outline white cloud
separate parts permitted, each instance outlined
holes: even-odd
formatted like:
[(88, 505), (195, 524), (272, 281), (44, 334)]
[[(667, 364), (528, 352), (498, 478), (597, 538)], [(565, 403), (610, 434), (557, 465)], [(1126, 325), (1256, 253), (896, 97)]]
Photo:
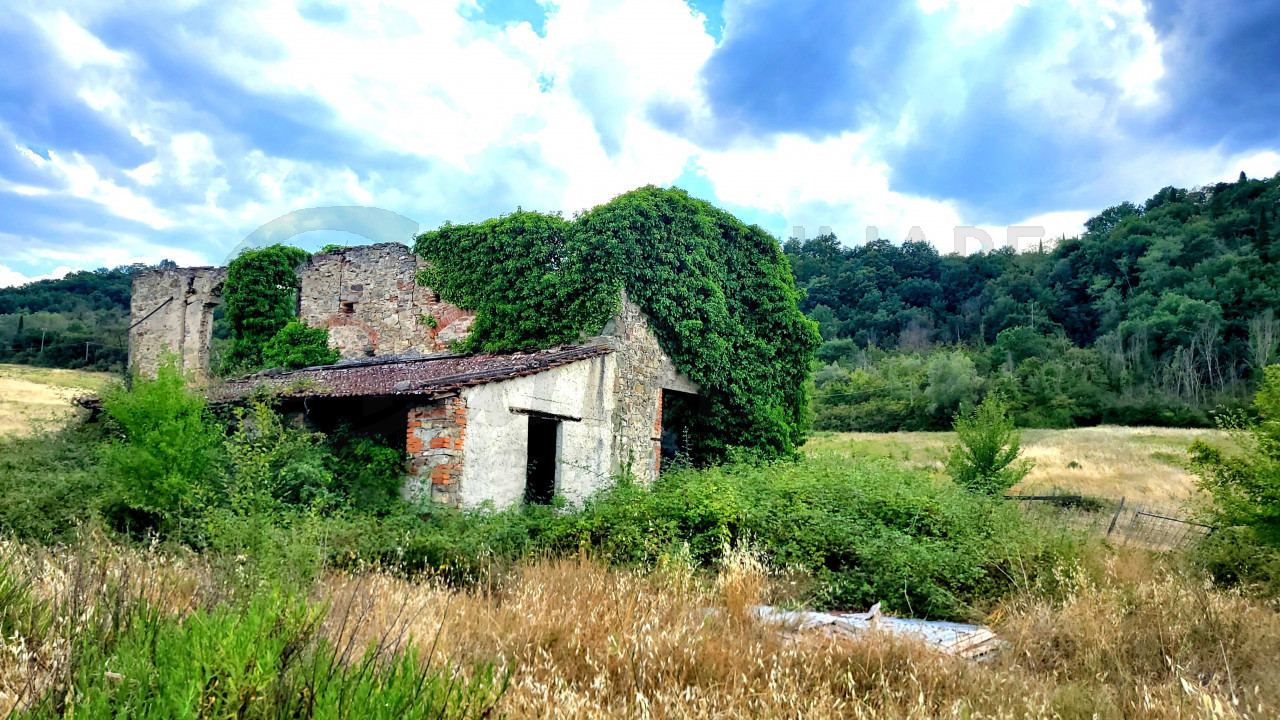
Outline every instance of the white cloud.
[[(22, 236), (22, 262), (112, 265), (169, 258), (186, 264), (217, 262), (253, 228), (293, 210), (317, 206), (359, 204), (389, 208), (427, 224), (444, 219), (467, 221), (523, 207), (574, 212), (641, 185), (671, 183), (689, 165), (699, 168), (721, 202), (777, 213), (790, 225), (831, 226), (848, 242), (861, 242), (869, 225), (896, 242), (917, 227), (942, 250), (950, 251), (954, 226), (987, 222), (954, 200), (901, 193), (885, 158), (965, 107), (976, 78), (994, 84), (1016, 109), (1048, 127), (1121, 142), (1126, 138), (1116, 119), (1126, 107), (1157, 106), (1164, 61), (1141, 0), (1077, 0), (1031, 4), (1026, 0), (923, 0), (927, 49), (906, 61), (906, 112), (856, 131), (815, 140), (788, 133), (728, 142), (669, 131), (652, 118), (656, 107), (683, 114), (694, 127), (713, 128), (700, 74), (716, 43), (684, 0), (562, 0), (550, 4), (543, 36), (524, 23), (500, 28), (475, 20), (474, 2), (395, 0), (353, 2), (341, 23), (314, 24), (301, 16), (292, 0), (210, 6), (199, 24), (178, 21), (182, 9), (166, 4), (126, 11), (158, 23), (172, 17), (171, 47), (253, 97), (306, 99), (310, 122), (333, 138), (332, 157), (254, 144), (256, 127), (243, 127), (156, 80), (140, 50), (111, 48), (85, 28), (119, 9), (97, 6), (32, 16), (65, 65), (70, 92), (137, 141), (143, 149), (136, 167), (113, 167), (104, 158), (51, 148), (48, 160), (20, 145), (42, 182), (0, 179), (0, 192), (96, 203), (127, 230), (98, 228), (96, 245), (67, 247)], [(1139, 199), (1151, 182), (1195, 184), (1243, 169), (1258, 177), (1280, 168), (1274, 151), (1236, 156), (1216, 148), (1187, 150), (1151, 143), (1138, 146), (1106, 176), (1090, 180), (1092, 190), (1116, 200)], [(1076, 233), (1093, 209), (1068, 198), (1060, 209), (1020, 223), (1044, 226), (1048, 237)], [(1047, 37), (1009, 38), (1016, 21), (1034, 10), (1055, 25)], [(1015, 63), (993, 63), (993, 47), (1020, 53)], [(725, 16), (747, 10), (731, 3)], [(1096, 93), (1091, 84), (1119, 90)], [(988, 228), (998, 240), (1004, 228)]]
[(80, 269), (67, 266), (60, 266), (47, 273), (30, 277), (9, 268), (0, 263), (0, 287), (20, 286), (32, 282), (48, 279), (57, 279)]

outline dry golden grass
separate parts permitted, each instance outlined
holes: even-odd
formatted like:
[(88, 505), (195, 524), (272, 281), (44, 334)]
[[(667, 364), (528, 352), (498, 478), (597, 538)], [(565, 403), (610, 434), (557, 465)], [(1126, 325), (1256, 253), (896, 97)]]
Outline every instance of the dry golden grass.
[(1270, 670), (1280, 656), (1280, 614), (1260, 602), (1210, 588), (1138, 551), (1119, 551), (1090, 571), (1074, 570), (1062, 579), (1066, 597), (1055, 601), (1030, 590), (1002, 604), (991, 620), (1009, 646), (991, 662), (977, 663), (940, 655), (912, 642), (882, 636), (851, 643), (820, 636), (789, 638), (773, 627), (751, 620), (744, 610), (757, 601), (768, 583), (757, 560), (739, 555), (709, 584), (678, 568), (647, 574), (610, 569), (584, 559), (540, 562), (525, 567), (490, 592), (457, 593), (432, 583), (417, 584), (379, 574), (328, 577), (320, 594), (334, 599), (335, 617), (328, 632), (342, 645), (365, 643), (387, 636), (418, 643), (441, 660), (492, 662), (512, 672), (512, 686), (498, 707), (511, 718), (688, 717), (876, 718), (1270, 718), (1280, 711), (1280, 677)]
[(108, 373), (73, 370), (42, 368), (0, 363), (0, 435), (29, 434), (34, 428), (64, 421), (76, 411), (70, 400), (79, 395), (99, 392), (116, 378)]
[[(1026, 430), (1022, 432), (1024, 456), (1035, 461), (1035, 468), (1014, 491), (1032, 493), (1057, 489), (1113, 498), (1125, 497), (1132, 501), (1170, 502), (1188, 499), (1196, 495), (1195, 478), (1186, 467), (1187, 449), (1194, 440), (1203, 439), (1217, 445), (1230, 446), (1228, 434), (1217, 430), (1138, 427), (1100, 426), (1062, 430)], [(831, 452), (894, 458), (910, 466), (942, 473), (948, 446), (956, 440), (953, 432), (900, 432), (896, 433), (832, 433), (817, 435), (805, 448), (813, 452)]]
[[(1274, 718), (1280, 714), (1280, 613), (1260, 601), (1215, 589), (1142, 551), (1101, 549), (1090, 567), (1063, 572), (1053, 594), (1028, 588), (1000, 605), (989, 621), (1008, 646), (990, 662), (973, 662), (938, 654), (912, 642), (881, 636), (850, 642), (819, 635), (792, 637), (748, 614), (771, 582), (758, 558), (738, 552), (710, 582), (680, 564), (651, 572), (612, 569), (584, 557), (533, 562), (472, 591), (453, 590), (433, 581), (414, 582), (376, 571), (327, 575), (312, 588), (313, 601), (331, 608), (323, 631), (339, 650), (378, 644), (385, 649), (419, 646), (423, 663), (451, 660), (458, 669), (490, 662), (511, 675), (511, 685), (497, 708), (509, 718), (748, 718)], [(34, 594), (55, 605), (62, 623), (85, 617), (84, 602), (121, 602), (97, 590), (113, 579), (170, 613), (181, 615), (226, 595), (199, 561), (113, 547), (53, 553), (9, 546), (2, 549), (39, 577)], [(63, 649), (25, 645), (10, 637), (0, 645), (0, 692), (30, 685)]]

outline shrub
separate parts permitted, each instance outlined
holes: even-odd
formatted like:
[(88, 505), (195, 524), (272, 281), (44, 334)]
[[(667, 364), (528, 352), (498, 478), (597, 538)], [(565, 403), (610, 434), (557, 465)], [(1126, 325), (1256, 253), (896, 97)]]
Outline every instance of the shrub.
[(1193, 466), (1199, 474), (1201, 488), (1212, 494), (1214, 515), (1217, 523), (1224, 526), (1249, 528), (1259, 541), (1275, 549), (1280, 549), (1280, 364), (1266, 367), (1262, 384), (1257, 392), (1254, 407), (1259, 419), (1253, 422), (1244, 422), (1238, 417), (1231, 422), (1234, 436), (1242, 451), (1236, 455), (1228, 455), (1202, 441), (1196, 441), (1191, 448)]
[(262, 346), (262, 363), (264, 367), (281, 368), (288, 370), (333, 364), (340, 358), (339, 351), (328, 346), (328, 331), (323, 328), (311, 328), (303, 320), (295, 320), (288, 323), (268, 341)]
[(211, 493), (220, 432), (206, 417), (204, 399), (197, 393), (187, 389), (174, 357), (160, 364), (156, 379), (136, 379), (131, 389), (116, 387), (103, 395), (103, 407), (117, 431), (116, 438), (101, 448), (103, 464), (113, 476), (121, 499), (126, 506), (161, 523), (174, 520), (183, 513), (206, 502)]
[(0, 534), (53, 542), (67, 539), (79, 525), (102, 510), (113, 483), (98, 465), (105, 436), (103, 424), (74, 421), (64, 427), (26, 437), (0, 437)]
[(959, 441), (950, 448), (947, 469), (956, 484), (970, 491), (990, 495), (1002, 494), (1025, 477), (1031, 468), (1030, 462), (1017, 460), (1020, 453), (1020, 434), (1007, 414), (1005, 403), (993, 393), (985, 399), (978, 408), (960, 414), (955, 421), (954, 427)]

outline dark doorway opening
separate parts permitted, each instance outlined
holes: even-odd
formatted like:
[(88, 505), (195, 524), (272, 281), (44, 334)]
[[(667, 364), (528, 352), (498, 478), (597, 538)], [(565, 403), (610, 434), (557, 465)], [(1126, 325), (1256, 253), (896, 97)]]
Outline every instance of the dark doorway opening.
[(554, 498), (556, 487), (556, 476), (560, 421), (531, 415), (528, 420), (528, 448), (526, 476), (525, 502), (531, 504), (550, 504)]
[(662, 393), (661, 448), (661, 469), (666, 470), (696, 464), (698, 453), (694, 440), (695, 434), (694, 430), (707, 412), (707, 404), (704, 398), (695, 394), (663, 389)]
[(302, 404), (308, 423), (315, 429), (330, 435), (345, 434), (374, 437), (387, 444), (403, 444), (405, 433), (405, 417), (406, 407), (403, 398), (358, 396), (331, 398), (307, 398)]

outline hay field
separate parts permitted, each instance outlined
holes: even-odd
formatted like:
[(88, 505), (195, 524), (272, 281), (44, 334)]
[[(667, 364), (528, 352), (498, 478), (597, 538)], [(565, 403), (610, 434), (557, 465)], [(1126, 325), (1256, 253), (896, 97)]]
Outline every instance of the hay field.
[(26, 435), (38, 426), (61, 421), (72, 415), (75, 409), (70, 400), (77, 396), (99, 392), (117, 377), (109, 373), (33, 367), (24, 365), (0, 364), (0, 435)]
[[(1197, 438), (1228, 448), (1231, 444), (1230, 436), (1219, 430), (1137, 427), (1099, 426), (1100, 427), (1050, 430), (1023, 430), (1022, 437), (1024, 456), (1035, 461), (1035, 469), (1014, 491), (1021, 493), (1048, 492), (1056, 489), (1113, 498), (1160, 502), (1188, 500), (1196, 495), (1195, 478), (1186, 467), (1188, 446)], [(808, 443), (806, 450), (847, 453), (851, 457), (863, 456), (886, 457), (900, 460), (910, 466), (942, 473), (948, 446), (956, 440), (953, 432), (898, 432), (894, 433), (819, 433)]]

